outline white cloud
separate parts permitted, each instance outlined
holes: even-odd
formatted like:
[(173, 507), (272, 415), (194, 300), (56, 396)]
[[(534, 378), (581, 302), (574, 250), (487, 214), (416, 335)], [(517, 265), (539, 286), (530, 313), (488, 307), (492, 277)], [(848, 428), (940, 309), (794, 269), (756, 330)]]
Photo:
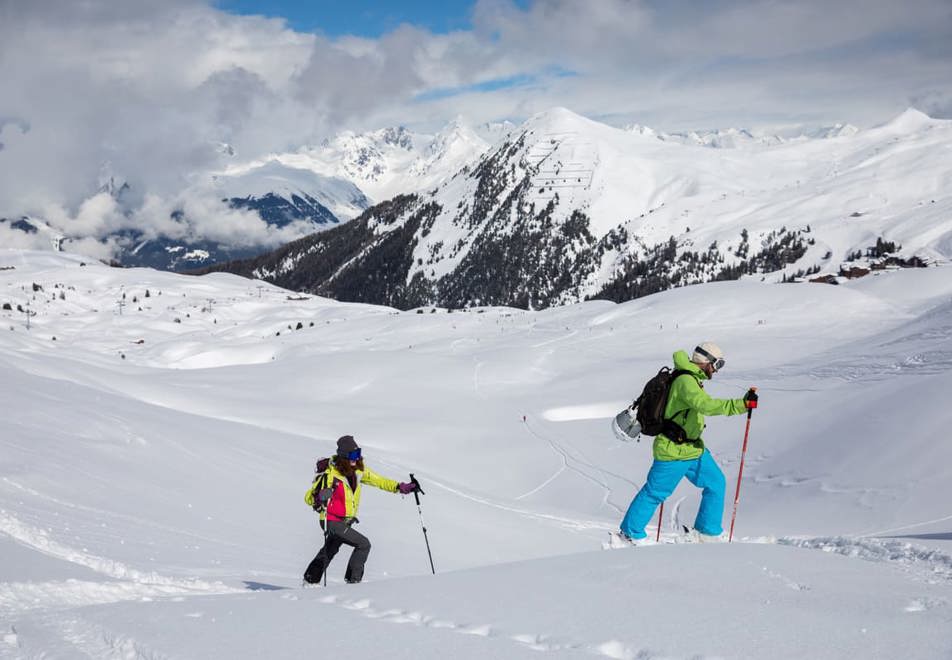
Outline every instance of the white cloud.
[(175, 237), (203, 238), (236, 247), (259, 246), (274, 247), (298, 238), (309, 232), (307, 222), (296, 222), (280, 228), (271, 226), (264, 222), (256, 212), (232, 208), (216, 196), (212, 189), (200, 188), (188, 189), (177, 198), (174, 205), (176, 210), (181, 211), (183, 220)]
[(107, 262), (115, 256), (117, 250), (117, 246), (114, 239), (105, 240), (105, 241), (87, 237), (87, 238), (72, 239), (61, 248), (67, 251), (96, 259), (99, 259)]
[[(307, 109), (286, 100), (295, 74), (309, 56), (314, 38), (287, 30), (280, 21), (234, 17), (197, 3), (120, 3), (64, 3), (5, 3), (0, 23), (0, 116), (10, 118), (0, 134), (5, 147), (0, 158), (0, 214), (31, 211), (52, 200), (73, 208), (95, 191), (100, 164), (109, 160), (117, 172), (128, 179), (139, 196), (150, 190), (166, 196), (179, 191), (188, 173), (215, 165), (220, 157), (212, 142), (219, 139), (251, 150), (291, 141), (296, 128), (311, 132), (320, 123), (308, 118)], [(16, 120), (29, 129), (17, 139), (11, 139), (9, 121)]]
[(89, 236), (99, 238), (119, 230), (123, 227), (125, 219), (114, 198), (110, 195), (104, 192), (92, 196), (83, 201), (75, 215), (70, 215), (68, 211), (61, 206), (49, 205), (42, 209), (41, 216), (68, 237), (82, 237)]
[[(630, 0), (536, 0), (525, 10), (510, 0), (481, 0), (473, 7), (473, 29), (438, 35), (406, 24), (376, 39), (297, 33), (279, 19), (229, 15), (200, 0), (85, 0), (81, 2), (37, 1), (0, 3), (0, 216), (49, 213), (65, 226), (102, 236), (110, 228), (134, 226), (148, 233), (281, 240), (289, 231), (273, 232), (245, 213), (231, 213), (194, 181), (225, 163), (217, 143), (230, 143), (245, 160), (315, 141), (340, 128), (367, 129), (400, 122), (432, 128), (461, 113), (475, 121), (522, 117), (558, 104), (595, 117), (640, 121), (664, 129), (810, 121), (849, 121), (860, 125), (884, 121), (911, 103), (921, 103), (927, 111), (949, 113), (948, 89), (952, 88), (952, 5), (946, 0), (803, 2), (750, 1), (665, 3)], [(121, 212), (96, 195), (100, 170), (105, 161), (133, 187)], [(435, 90), (460, 89), (500, 79), (513, 79), (494, 90), (429, 95)], [(185, 205), (192, 209), (188, 225), (172, 220), (167, 214)]]
[(0, 223), (0, 246), (11, 248), (38, 250), (47, 250), (51, 248), (51, 243), (48, 237), (42, 234), (36, 233), (27, 233), (10, 227), (8, 223)]

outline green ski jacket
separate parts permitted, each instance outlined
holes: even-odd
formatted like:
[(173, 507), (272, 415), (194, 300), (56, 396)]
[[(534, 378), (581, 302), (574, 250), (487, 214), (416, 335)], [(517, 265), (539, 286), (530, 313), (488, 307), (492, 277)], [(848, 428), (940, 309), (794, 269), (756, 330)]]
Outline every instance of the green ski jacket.
[(705, 392), (701, 384), (708, 377), (699, 367), (691, 362), (687, 352), (680, 350), (673, 354), (674, 369), (686, 371), (691, 375), (682, 375), (675, 379), (670, 388), (668, 401), (665, 410), (665, 419), (671, 419), (681, 426), (692, 441), (677, 444), (663, 434), (656, 435), (653, 445), (653, 456), (658, 461), (690, 460), (696, 459), (703, 453), (705, 446), (701, 436), (705, 427), (705, 415), (738, 415), (746, 412), (746, 406), (743, 399), (714, 399)]

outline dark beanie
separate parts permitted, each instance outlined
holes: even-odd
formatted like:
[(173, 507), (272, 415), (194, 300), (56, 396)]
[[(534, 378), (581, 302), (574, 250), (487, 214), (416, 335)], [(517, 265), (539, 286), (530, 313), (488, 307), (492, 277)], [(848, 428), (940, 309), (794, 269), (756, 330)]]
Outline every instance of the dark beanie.
[(359, 448), (353, 436), (349, 435), (341, 436), (337, 441), (337, 456), (345, 456), (351, 452)]

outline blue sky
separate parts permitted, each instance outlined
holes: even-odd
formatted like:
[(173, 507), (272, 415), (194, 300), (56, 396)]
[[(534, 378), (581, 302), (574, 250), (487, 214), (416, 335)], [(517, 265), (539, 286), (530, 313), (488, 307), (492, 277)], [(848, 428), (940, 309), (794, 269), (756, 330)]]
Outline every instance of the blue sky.
[(217, 4), (221, 9), (237, 14), (251, 15), (258, 14), (270, 17), (284, 17), (288, 22), (289, 26), (298, 31), (319, 32), (332, 36), (347, 34), (376, 38), (403, 23), (410, 23), (438, 34), (468, 28), (471, 8), (475, 4), (473, 0), (402, 0), (396, 1), (366, 0), (221, 0)]
[[(352, 35), (370, 38), (380, 37), (402, 24), (411, 24), (436, 35), (471, 29), (471, 15), (475, 0), (351, 0), (344, 2), (337, 0), (216, 0), (215, 5), (222, 10), (238, 15), (259, 15), (286, 20), (290, 28), (300, 32), (316, 32), (332, 37)], [(540, 73), (527, 73), (497, 78), (470, 85), (435, 88), (415, 97), (415, 101), (430, 101), (464, 94), (495, 91), (534, 84), (546, 75), (562, 77), (574, 74), (566, 71), (557, 70)], [(511, 0), (511, 4), (521, 9), (529, 7), (530, 0)]]
[(507, 89), (537, 85), (547, 79), (566, 78), (576, 76), (574, 72), (555, 67), (533, 74), (523, 74), (498, 78), (474, 84), (456, 87), (435, 88), (414, 97), (414, 101), (423, 102), (449, 98), (466, 94), (483, 93), (498, 91)]

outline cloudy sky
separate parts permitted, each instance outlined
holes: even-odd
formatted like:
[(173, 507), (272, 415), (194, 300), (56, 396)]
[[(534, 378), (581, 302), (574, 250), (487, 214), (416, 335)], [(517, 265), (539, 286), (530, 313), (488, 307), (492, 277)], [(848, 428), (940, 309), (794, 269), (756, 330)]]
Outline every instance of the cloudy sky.
[(111, 208), (86, 208), (104, 173), (114, 172), (132, 184), (141, 206), (160, 217), (196, 174), (222, 165), (217, 143), (232, 143), (243, 159), (312, 143), (343, 128), (364, 129), (396, 124), (429, 130), (460, 114), (473, 122), (522, 118), (556, 104), (613, 124), (636, 122), (665, 130), (743, 126), (752, 128), (847, 121), (863, 127), (888, 120), (911, 104), (935, 116), (952, 116), (952, 3), (947, 0), (648, 1), (644, 0), (441, 0), (437, 1), (301, 0), (0, 0), (0, 217), (26, 213), (53, 214), (107, 228), (122, 221)]

